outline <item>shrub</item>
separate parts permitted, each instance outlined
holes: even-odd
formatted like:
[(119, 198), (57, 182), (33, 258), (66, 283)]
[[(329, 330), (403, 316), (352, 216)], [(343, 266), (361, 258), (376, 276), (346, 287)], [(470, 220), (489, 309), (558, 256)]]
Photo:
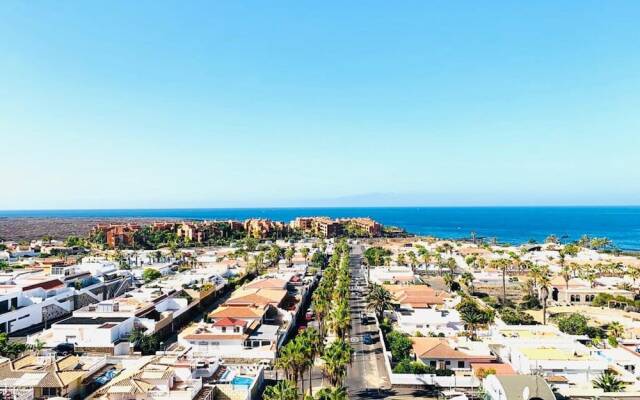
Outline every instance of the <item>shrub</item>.
[(520, 308), (528, 310), (537, 310), (542, 308), (542, 306), (537, 296), (531, 294), (527, 294), (521, 299), (523, 300), (520, 304)]
[(404, 359), (397, 364), (393, 369), (393, 373), (404, 374), (434, 374), (437, 376), (450, 376), (454, 374), (454, 371), (447, 369), (437, 369), (433, 367), (426, 365), (419, 361), (412, 361), (409, 359)]
[(392, 354), (393, 361), (398, 362), (409, 358), (411, 351), (413, 343), (409, 337), (401, 333), (394, 331), (388, 333), (386, 338), (389, 344), (389, 348)]
[(558, 318), (557, 323), (558, 327), (562, 332), (573, 335), (583, 335), (588, 333), (589, 329), (588, 324), (587, 326), (588, 319), (582, 315), (577, 313), (572, 313)]
[(525, 312), (511, 308), (503, 308), (500, 312), (501, 319), (506, 323), (510, 325), (534, 325), (538, 324), (532, 316)]

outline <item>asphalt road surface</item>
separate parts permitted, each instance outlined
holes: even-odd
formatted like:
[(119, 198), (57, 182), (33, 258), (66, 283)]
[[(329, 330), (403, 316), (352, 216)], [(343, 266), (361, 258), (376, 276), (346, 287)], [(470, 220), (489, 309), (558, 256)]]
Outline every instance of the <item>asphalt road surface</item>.
[[(351, 344), (354, 349), (354, 356), (352, 363), (347, 372), (346, 384), (350, 398), (354, 399), (377, 398), (385, 397), (385, 391), (391, 388), (384, 363), (382, 346), (376, 325), (373, 318), (368, 318), (368, 323), (363, 324), (362, 312), (372, 316), (372, 312), (366, 310), (366, 304), (365, 300), (367, 288), (366, 279), (366, 270), (362, 265), (362, 247), (358, 245), (353, 245), (350, 259), (351, 289), (349, 302), (351, 310), (351, 321), (350, 336)], [(371, 336), (373, 344), (364, 344), (363, 339), (366, 334)]]

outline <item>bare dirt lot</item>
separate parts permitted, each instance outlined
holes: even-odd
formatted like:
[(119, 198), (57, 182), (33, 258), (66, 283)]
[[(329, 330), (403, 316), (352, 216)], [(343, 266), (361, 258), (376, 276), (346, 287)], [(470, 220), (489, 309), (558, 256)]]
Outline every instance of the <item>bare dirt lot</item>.
[(16, 241), (25, 240), (40, 239), (45, 236), (49, 236), (55, 239), (64, 239), (71, 235), (86, 236), (92, 227), (99, 223), (126, 223), (130, 222), (139, 223), (151, 223), (160, 219), (134, 218), (127, 219), (83, 218), (0, 218), (0, 240), (11, 240)]

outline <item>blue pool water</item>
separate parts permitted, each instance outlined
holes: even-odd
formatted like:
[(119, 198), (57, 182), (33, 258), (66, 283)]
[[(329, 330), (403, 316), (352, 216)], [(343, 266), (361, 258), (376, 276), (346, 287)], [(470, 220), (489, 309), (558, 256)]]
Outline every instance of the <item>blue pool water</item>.
[(260, 208), (176, 209), (60, 210), (0, 211), (0, 217), (119, 218), (137, 217), (193, 219), (244, 219), (252, 217), (288, 221), (298, 216), (309, 216), (322, 215), (331, 217), (368, 216), (384, 224), (397, 226), (405, 229), (410, 233), (448, 238), (468, 238), (473, 230), (479, 237), (494, 238), (501, 242), (522, 243), (531, 239), (542, 241), (546, 236), (553, 234), (566, 240), (575, 240), (584, 234), (597, 237), (608, 237), (620, 249), (640, 250), (640, 206), (594, 206), (590, 207), (372, 207), (350, 208)]
[(253, 382), (253, 378), (241, 376), (235, 376), (231, 382), (232, 385), (237, 386), (243, 386), (250, 387)]

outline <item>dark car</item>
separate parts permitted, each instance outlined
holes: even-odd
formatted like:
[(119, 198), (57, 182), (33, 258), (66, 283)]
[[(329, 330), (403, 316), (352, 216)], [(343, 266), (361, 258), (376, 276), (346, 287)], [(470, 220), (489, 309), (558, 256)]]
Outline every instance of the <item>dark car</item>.
[(75, 350), (74, 344), (70, 343), (60, 343), (52, 349), (55, 353), (57, 355), (63, 355), (74, 354)]

